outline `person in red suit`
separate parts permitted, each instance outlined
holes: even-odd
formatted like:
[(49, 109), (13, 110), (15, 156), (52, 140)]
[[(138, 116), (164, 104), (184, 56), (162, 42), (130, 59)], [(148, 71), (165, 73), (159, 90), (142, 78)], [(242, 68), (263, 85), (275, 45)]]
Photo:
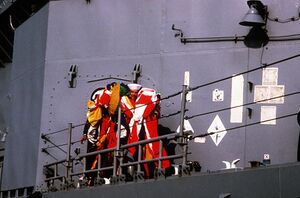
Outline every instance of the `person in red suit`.
[[(130, 91), (130, 95), (121, 97), (121, 107), (124, 114), (129, 125), (130, 130), (130, 134), (128, 138), (128, 144), (136, 142), (142, 139), (149, 139), (153, 138), (158, 137), (158, 121), (160, 114), (160, 99), (158, 94), (154, 89), (146, 88), (142, 88), (142, 86), (138, 84), (128, 84)], [(150, 143), (145, 146), (144, 151), (143, 159), (159, 158), (160, 143), (158, 141)], [(166, 169), (170, 167), (170, 163), (169, 160), (163, 160), (162, 163), (162, 168)], [(134, 157), (136, 153), (136, 147), (132, 147), (128, 149), (130, 154)], [(151, 176), (150, 175), (149, 168), (146, 163), (144, 165), (147, 177)], [(162, 156), (168, 156), (164, 148), (162, 150)], [(156, 161), (156, 168), (158, 164)]]
[[(92, 95), (88, 103), (87, 120), (83, 131), (83, 135), (81, 139), (81, 144), (88, 139), (87, 148), (87, 153), (107, 148), (108, 138), (112, 144), (115, 142), (114, 139), (115, 134), (108, 130), (111, 125), (111, 118), (108, 112), (108, 107), (111, 95), (110, 91), (103, 88), (98, 88), (100, 89), (95, 90)], [(93, 155), (86, 158), (86, 170), (92, 170), (96, 168), (98, 160), (98, 156)], [(94, 186), (94, 180), (97, 174), (94, 172), (85, 174), (87, 178), (87, 186)], [(103, 155), (106, 159), (102, 161), (101, 166), (105, 166), (109, 161), (107, 156)]]

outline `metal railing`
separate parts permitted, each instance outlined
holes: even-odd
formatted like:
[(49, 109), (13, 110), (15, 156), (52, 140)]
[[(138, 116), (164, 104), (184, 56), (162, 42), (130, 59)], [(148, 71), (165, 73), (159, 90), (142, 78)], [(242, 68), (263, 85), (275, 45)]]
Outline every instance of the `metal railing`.
[(27, 197), (33, 194), (34, 187), (32, 186), (28, 187), (26, 187), (15, 189), (5, 191), (1, 191), (0, 194), (0, 198), (10, 198), (15, 197), (13, 198), (22, 197)]
[[(162, 160), (180, 159), (184, 159), (187, 154), (187, 149), (182, 149), (182, 152), (178, 154), (166, 156), (162, 156), (163, 148), (163, 140), (167, 139), (170, 140), (175, 140), (180, 138), (180, 134), (176, 133), (172, 133), (165, 135), (156, 137), (151, 139), (143, 140), (133, 143), (119, 146), (112, 148), (100, 150), (79, 155), (75, 158), (69, 155), (71, 148), (70, 146), (71, 142), (72, 135), (69, 135), (68, 153), (66, 159), (60, 160), (44, 165), (44, 168), (48, 169), (52, 169), (54, 171), (52, 176), (48, 177), (44, 180), (47, 184), (49, 191), (56, 190), (55, 185), (55, 181), (59, 181), (62, 185), (60, 186), (64, 189), (71, 187), (76, 187), (74, 176), (83, 176), (89, 173), (96, 173), (95, 184), (104, 184), (103, 179), (100, 175), (101, 171), (114, 171), (110, 178), (110, 183), (115, 184), (121, 182), (125, 182), (126, 179), (124, 174), (122, 173), (122, 169), (131, 166), (136, 166), (136, 171), (133, 177), (135, 181), (144, 179), (144, 174), (141, 167), (143, 164), (153, 162), (158, 162), (158, 165), (156, 169), (154, 174), (155, 178), (164, 177), (165, 173), (162, 167)], [(150, 143), (160, 141), (159, 157), (151, 159), (142, 159), (143, 153), (143, 146)], [(128, 148), (138, 146), (137, 160), (123, 163), (124, 154)], [(102, 154), (113, 153), (114, 159), (111, 166), (101, 167)], [(93, 169), (87, 169), (87, 157), (94, 156), (98, 158), (97, 167)], [(83, 162), (83, 168), (79, 171), (74, 171), (74, 161), (79, 160)], [(58, 172), (59, 166), (65, 166), (64, 171), (61, 175)], [(72, 124), (69, 124), (69, 134), (72, 134)], [(180, 166), (184, 168), (186, 166)], [(180, 172), (186, 172), (185, 170)], [(77, 183), (81, 181), (77, 181)]]
[[(123, 174), (122, 169), (132, 166), (137, 168), (134, 174), (132, 176), (134, 181), (140, 180), (144, 180), (144, 173), (141, 166), (147, 163), (155, 162), (158, 164), (154, 171), (154, 178), (164, 177), (166, 176), (165, 171), (162, 167), (162, 163), (164, 160), (179, 159), (183, 159), (180, 164), (179, 177), (183, 174), (189, 174), (189, 170), (187, 165), (188, 143), (188, 138), (184, 131), (183, 127), (180, 127), (180, 133), (173, 133), (139, 141), (130, 144), (122, 145), (120, 143), (121, 119), (121, 109), (119, 106), (118, 113), (118, 126), (116, 134), (117, 142), (116, 147), (112, 148), (95, 151), (80, 155), (73, 159), (70, 154), (71, 153), (72, 137), (72, 129), (75, 128), (71, 123), (68, 124), (68, 128), (63, 130), (68, 130), (68, 143), (63, 145), (67, 145), (66, 159), (56, 161), (50, 164), (44, 165), (44, 169), (53, 169), (53, 173), (52, 176), (48, 177), (44, 180), (47, 184), (49, 191), (56, 190), (58, 189), (54, 186), (56, 181), (60, 181), (61, 190), (76, 186), (80, 184), (79, 178), (76, 185), (74, 177), (79, 176), (83, 176), (89, 173), (96, 173), (95, 184), (104, 184), (104, 178), (101, 178), (101, 171), (112, 171), (112, 175), (110, 177), (110, 183), (113, 184), (121, 183), (126, 181), (126, 176)], [(174, 140), (181, 148), (181, 152), (173, 155), (163, 156), (163, 139)], [(147, 159), (143, 159), (143, 147), (148, 144), (153, 142), (159, 142), (159, 155), (157, 158)], [(185, 116), (186, 96), (188, 89), (187, 85), (183, 85), (181, 107), (180, 126), (183, 126)], [(124, 155), (129, 147), (138, 147), (137, 160), (133, 161), (124, 162)], [(113, 161), (109, 166), (101, 167), (102, 154), (103, 155), (108, 153), (113, 153)], [(96, 168), (87, 170), (87, 158), (94, 155), (98, 160)], [(83, 161), (83, 168), (79, 171), (75, 171), (74, 166), (74, 160), (79, 160)], [(63, 175), (58, 173), (59, 165), (65, 166)], [(47, 140), (46, 135), (42, 135), (43, 140)], [(77, 127), (82, 125), (78, 125)]]

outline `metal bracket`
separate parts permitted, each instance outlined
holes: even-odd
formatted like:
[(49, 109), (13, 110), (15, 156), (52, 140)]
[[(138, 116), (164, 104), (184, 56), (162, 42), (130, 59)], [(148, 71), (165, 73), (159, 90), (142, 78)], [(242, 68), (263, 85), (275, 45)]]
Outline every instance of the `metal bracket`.
[(178, 176), (180, 177), (184, 175), (190, 175), (190, 170), (189, 166), (185, 165), (179, 165), (178, 170)]
[(112, 176), (110, 179), (110, 181), (112, 185), (116, 184), (125, 183), (125, 179), (126, 179), (125, 175), (121, 175), (117, 176)]
[(69, 86), (67, 87), (71, 88), (75, 88), (77, 83), (76, 79), (78, 71), (78, 69), (77, 65), (71, 65), (71, 66), (68, 73), (68, 78)]
[(252, 112), (253, 112), (252, 108), (245, 108), (247, 109), (247, 113), (250, 120), (252, 117)]
[(175, 36), (174, 34), (175, 38), (179, 36), (182, 38), (183, 36), (183, 31), (181, 29), (175, 28), (175, 24), (172, 25), (172, 30), (176, 31)]
[(156, 168), (154, 171), (154, 178), (157, 179), (162, 178), (166, 178), (165, 170), (163, 169)]
[(134, 173), (133, 178), (135, 182), (139, 181), (143, 181), (144, 179), (144, 172), (140, 171), (138, 171)]
[(250, 81), (248, 81), (248, 86), (250, 93), (253, 91), (253, 86), (254, 84)]
[(138, 83), (138, 79), (141, 75), (141, 69), (142, 65), (140, 64), (135, 64), (134, 67), (132, 74), (133, 74), (133, 81), (131, 82), (135, 83)]

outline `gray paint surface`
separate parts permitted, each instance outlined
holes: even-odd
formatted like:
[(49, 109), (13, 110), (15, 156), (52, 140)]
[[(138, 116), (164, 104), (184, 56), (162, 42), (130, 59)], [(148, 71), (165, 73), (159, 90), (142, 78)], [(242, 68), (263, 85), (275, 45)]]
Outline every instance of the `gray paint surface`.
[(10, 78), (9, 89), (11, 96), (11, 107), (9, 110), (9, 132), (7, 139), (3, 172), (2, 189), (12, 189), (26, 187), (35, 185), (36, 170), (38, 162), (37, 160), (39, 151), (40, 128), (44, 78), (45, 43), (47, 26), (47, 6), (34, 16), (33, 16), (16, 30), (15, 34), (14, 55)]
[[(131, 197), (136, 198), (141, 197), (145, 198), (156, 197), (178, 197), (205, 198), (220, 197), (225, 194), (231, 194), (230, 197), (245, 198), (255, 197), (264, 198), (275, 198), (282, 197), (287, 198), (298, 197), (300, 194), (300, 190), (296, 186), (299, 180), (299, 164), (292, 164), (282, 167), (256, 168), (242, 171), (227, 171), (212, 173), (195, 174), (191, 176), (183, 177), (175, 177), (154, 181), (155, 180), (137, 183), (128, 183), (120, 185), (107, 185), (90, 188), (70, 190), (67, 192), (59, 192), (45, 193), (42, 197), (49, 198), (58, 198), (62, 197), (66, 198), (89, 197), (93, 198), (94, 197), (118, 197), (122, 194), (122, 197)], [(292, 172), (297, 174), (291, 174)]]
[[(190, 71), (192, 87), (230, 76), (260, 66), (260, 62), (268, 63), (297, 54), (299, 50), (299, 41), (270, 43), (265, 47), (262, 55), (262, 49), (247, 49), (242, 42), (182, 44), (171, 29), (172, 24), (181, 29), (187, 37), (195, 37), (246, 35), (249, 29), (237, 24), (248, 9), (245, 1), (229, 0), (225, 3), (216, 0), (204, 1), (158, 1), (116, 1), (92, 0), (90, 5), (81, 0), (66, 0), (64, 1), (51, 1), (48, 5), (19, 28), (16, 33), (15, 50), (10, 87), (13, 94), (11, 127), (12, 131), (8, 140), (5, 176), (3, 182), (3, 189), (9, 189), (32, 185), (38, 188), (44, 188), (42, 169), (45, 164), (55, 161), (52, 157), (41, 152), (41, 148), (53, 146), (39, 139), (40, 133), (47, 134), (66, 128), (69, 122), (79, 125), (85, 122), (86, 103), (90, 94), (95, 88), (104, 86), (113, 80), (89, 83), (87, 81), (111, 76), (131, 79), (134, 64), (142, 64), (142, 76), (140, 81), (143, 86), (157, 89), (164, 97), (181, 90), (184, 71)], [(240, 158), (239, 166), (248, 168), (250, 159), (261, 161), (264, 153), (270, 154), (272, 164), (282, 164), (296, 161), (297, 142), (299, 130), (295, 117), (279, 120), (275, 126), (260, 125), (229, 131), (218, 147), (208, 136), (205, 144), (191, 143), (189, 160), (199, 160), (203, 171), (224, 169), (223, 160), (230, 161)], [(230, 106), (231, 79), (193, 91), (192, 102), (187, 104), (188, 116), (224, 108)], [(224, 111), (195, 118), (190, 120), (196, 135), (206, 133), (214, 117), (218, 114), (226, 128), (260, 121), (260, 104), (251, 106), (253, 113), (251, 120), (247, 116), (246, 107), (244, 107), (243, 123), (239, 124), (230, 123), (230, 111)], [(300, 91), (300, 85), (297, 81), (299, 58), (273, 66), (279, 68), (279, 84), (285, 84), (285, 93)], [(293, 14), (298, 2), (293, 0), (285, 1), (264, 1), (268, 6), (272, 14), (285, 18)], [(268, 35), (286, 35), (299, 33), (299, 21), (286, 24), (267, 23)], [(277, 105), (277, 116), (294, 113), (299, 109), (299, 94), (285, 99), (285, 103)], [(253, 93), (248, 90), (247, 79), (256, 85), (261, 84), (261, 70), (244, 76), (245, 82), (243, 99), (244, 103), (253, 102)], [(179, 110), (181, 97), (178, 96), (162, 102), (162, 114), (170, 114)], [(72, 89), (68, 88), (68, 70), (72, 64), (78, 65), (77, 87)], [(162, 124), (175, 131), (179, 124), (179, 115), (160, 120)], [(223, 102), (216, 103), (211, 100), (211, 93), (216, 88), (224, 91), (225, 96)], [(67, 134), (63, 132), (49, 136), (52, 141), (59, 145), (66, 142)], [(57, 159), (65, 159), (65, 153), (55, 148), (48, 148), (49, 153)], [(79, 140), (84, 127), (80, 126), (74, 129), (73, 141)], [(78, 147), (85, 152), (85, 145), (73, 144), (72, 151)], [(23, 163), (25, 168), (19, 169), (18, 163)], [(284, 5), (286, 11), (278, 8)], [(195, 179), (186, 179), (193, 183)], [(33, 161), (27, 160), (32, 155)], [(66, 151), (66, 145), (61, 147)], [(27, 116), (33, 114), (32, 118)]]

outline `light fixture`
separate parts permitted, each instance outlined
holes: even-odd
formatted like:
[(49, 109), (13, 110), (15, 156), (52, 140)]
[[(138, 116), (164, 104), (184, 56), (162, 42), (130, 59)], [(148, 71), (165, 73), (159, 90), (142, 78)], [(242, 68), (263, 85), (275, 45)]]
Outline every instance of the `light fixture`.
[(267, 15), (266, 17), (267, 11), (267, 6), (263, 5), (261, 1), (255, 0), (248, 0), (247, 3), (250, 9), (249, 10), (243, 18), (239, 24), (245, 26), (264, 26), (266, 23)]
[(262, 3), (261, 1), (257, 0), (248, 0), (247, 3), (250, 9), (249, 10), (243, 18), (239, 24), (244, 26), (248, 26), (252, 27), (249, 32), (247, 36), (245, 37), (244, 42), (245, 45), (250, 48), (260, 48), (264, 46), (269, 42), (269, 38), (267, 34), (267, 30), (265, 28), (266, 23), (267, 19), (267, 6)]
[(258, 26), (255, 26), (251, 28), (249, 32), (246, 36), (244, 40), (244, 43), (247, 47), (252, 48), (260, 48), (268, 44), (269, 40), (269, 35), (268, 37), (266, 29), (264, 29)]

